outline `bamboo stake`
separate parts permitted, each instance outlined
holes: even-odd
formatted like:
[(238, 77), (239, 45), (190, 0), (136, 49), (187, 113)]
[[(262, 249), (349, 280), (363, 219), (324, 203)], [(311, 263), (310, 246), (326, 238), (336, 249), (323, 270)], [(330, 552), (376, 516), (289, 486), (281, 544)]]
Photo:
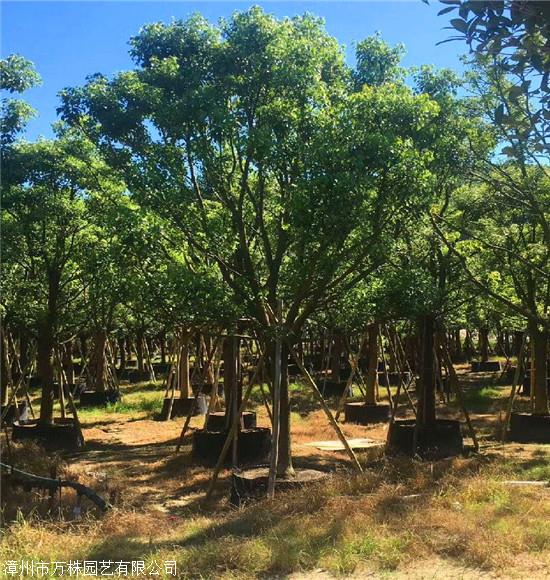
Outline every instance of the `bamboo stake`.
[[(282, 345), (281, 331), (280, 327), (277, 331), (275, 346), (274, 374), (273, 387), (273, 406), (272, 429), (272, 441), (270, 462), (267, 495), (270, 499), (274, 497), (277, 467), (280, 419), (280, 400), (281, 378), (281, 367)], [(282, 304), (280, 300), (278, 306), (277, 318), (280, 322), (282, 318)]]
[(384, 366), (384, 372), (387, 392), (390, 405), (392, 405), (392, 398), (389, 379), (388, 366), (386, 359), (384, 346), (383, 345), (383, 340), (382, 335), (381, 326), (379, 326), (378, 335), (378, 339), (380, 352)]
[(351, 371), (346, 382), (344, 392), (338, 403), (338, 408), (337, 412), (335, 416), (335, 421), (339, 421), (338, 420), (345, 406), (346, 400), (347, 402), (348, 393), (351, 389), (353, 379), (355, 375), (356, 369), (356, 364), (355, 360), (351, 355), (351, 348), (347, 342), (346, 338), (346, 346), (348, 349), (348, 353), (351, 366)]
[(508, 427), (512, 411), (517, 388), (524, 363), (524, 352), (527, 333), (523, 332), (522, 340), (517, 359), (516, 371), (515, 372), (510, 396), (502, 432), (501, 437), (502, 442), (506, 441)]
[(350, 459), (358, 471), (362, 473), (363, 469), (354, 452), (350, 446), (346, 438), (332, 414), (316, 384), (296, 353), (293, 347), (289, 344), (290, 351), (304, 377), (319, 401), (338, 437), (342, 443)]
[(466, 421), (470, 435), (474, 444), (474, 448), (476, 452), (479, 450), (479, 445), (475, 431), (468, 411), (465, 404), (464, 395), (456, 372), (452, 363), (452, 360), (446, 344), (441, 343), (441, 341), (436, 338), (436, 340), (440, 343), (440, 347), (442, 351), (446, 365), (451, 377), (452, 382), (455, 387)]
[[(239, 425), (239, 421), (233, 423), (229, 431), (217, 462), (205, 497), (205, 501), (209, 500), (212, 494), (227, 454), (232, 443), (235, 432)], [(251, 393), (253, 385), (252, 380), (247, 387), (247, 389), (238, 410), (238, 415), (242, 414)]]

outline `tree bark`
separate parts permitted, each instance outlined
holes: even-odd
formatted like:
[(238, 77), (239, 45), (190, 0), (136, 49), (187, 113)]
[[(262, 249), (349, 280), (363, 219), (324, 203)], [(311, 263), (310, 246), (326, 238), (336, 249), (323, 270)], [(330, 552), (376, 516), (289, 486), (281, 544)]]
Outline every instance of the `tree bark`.
[(365, 400), (366, 404), (373, 405), (377, 404), (378, 378), (378, 337), (379, 323), (374, 323), (369, 325), (367, 329), (368, 341), (368, 365), (366, 381), (366, 396)]
[(455, 329), (454, 332), (454, 352), (459, 358), (462, 354), (462, 346), (460, 333), (460, 329)]
[(334, 381), (339, 381), (340, 379), (341, 356), (344, 348), (344, 344), (343, 337), (339, 334), (335, 334), (333, 341), (333, 345), (331, 355), (330, 367), (331, 369), (331, 379)]
[(143, 344), (144, 336), (143, 331), (140, 330), (137, 334), (136, 339), (136, 346), (137, 364), (137, 368), (139, 372), (144, 372), (144, 357)]
[[(290, 423), (290, 412), (291, 414), (289, 389), (288, 370), (289, 348), (285, 340), (281, 347), (281, 370), (280, 393), (280, 416), (278, 446), (277, 477), (291, 477), (295, 474), (292, 461)], [(273, 370), (275, 365), (272, 365)]]
[(489, 359), (489, 348), (488, 327), (483, 327), (479, 329), (479, 341), (478, 348), (479, 346), (480, 357), (482, 362), (487, 362)]
[(166, 364), (166, 341), (164, 332), (159, 335), (160, 361), (162, 364)]
[(119, 370), (124, 371), (126, 367), (126, 342), (124, 337), (118, 337), (117, 340), (119, 355)]
[(417, 420), (420, 427), (428, 427), (434, 424), (436, 419), (435, 406), (436, 395), (434, 369), (434, 336), (435, 324), (433, 315), (428, 314), (421, 317), (419, 321), (422, 337), (422, 345), (421, 358), (422, 358), (419, 396), (418, 415)]
[(534, 405), (533, 412), (537, 415), (548, 415), (549, 411), (548, 406), (548, 395), (546, 373), (548, 335), (539, 329), (536, 324), (532, 324), (530, 332), (531, 336), (531, 387), (534, 394)]
[(189, 353), (191, 337), (191, 333), (186, 330), (182, 340), (180, 351), (179, 366), (178, 370), (180, 398), (189, 398), (190, 394), (190, 376)]
[(93, 342), (93, 349), (90, 362), (91, 389), (100, 392), (104, 392), (106, 389), (106, 378), (105, 357), (105, 353), (107, 338), (107, 333), (103, 330), (98, 330), (94, 333)]
[[(224, 387), (225, 411), (225, 421), (228, 428), (233, 424), (234, 418), (234, 409), (239, 408), (242, 398), (242, 387), (240, 383), (240, 367), (241, 363), (240, 356), (240, 339), (236, 336), (228, 336), (225, 340), (223, 345)], [(234, 402), (235, 396), (237, 399), (236, 405)]]
[(64, 346), (62, 353), (62, 360), (63, 368), (67, 381), (67, 383), (71, 385), (75, 383), (75, 378), (73, 362), (73, 341), (69, 340)]
[(41, 400), (39, 422), (43, 424), (53, 424), (53, 411), (55, 394), (54, 391), (54, 367), (53, 362), (54, 340), (54, 335), (52, 326), (45, 320), (40, 326), (38, 334), (37, 365), (38, 376), (42, 386)]
[(1, 353), (0, 364), (1, 368), (0, 377), (0, 397), (2, 406), (7, 406), (9, 401), (9, 388), (12, 382), (11, 371), (11, 367), (9, 363), (8, 350), (8, 343), (4, 328), (0, 328), (1, 338), (1, 344), (0, 342)]

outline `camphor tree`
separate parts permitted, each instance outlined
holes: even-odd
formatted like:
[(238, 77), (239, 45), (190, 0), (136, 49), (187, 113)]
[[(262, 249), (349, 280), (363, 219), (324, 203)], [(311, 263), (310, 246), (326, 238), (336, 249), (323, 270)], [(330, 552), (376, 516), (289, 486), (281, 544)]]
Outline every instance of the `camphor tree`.
[[(22, 56), (13, 54), (4, 59), (0, 60), (0, 89), (10, 94), (21, 93), (40, 83), (40, 77), (34, 68), (33, 64)], [(3, 156), (7, 147), (12, 144), (24, 130), (27, 123), (35, 114), (34, 109), (27, 103), (20, 99), (6, 97), (1, 100), (0, 126), (1, 130), (0, 143)]]
[(140, 255), (129, 238), (138, 237), (141, 243), (146, 243), (148, 237), (144, 231), (146, 222), (139, 207), (125, 193), (122, 181), (115, 186), (114, 179), (109, 189), (91, 193), (87, 201), (89, 228), (89, 232), (84, 243), (80, 266), (80, 279), (82, 286), (83, 311), (86, 317), (84, 330), (92, 337), (92, 346), (88, 363), (88, 387), (99, 392), (105, 391), (108, 385), (108, 340), (112, 332), (122, 324), (126, 305), (131, 299), (136, 271), (139, 263)]
[[(550, 245), (549, 192), (550, 167), (548, 163), (550, 116), (548, 112), (548, 20), (531, 15), (531, 10), (547, 12), (548, 8), (540, 3), (510, 2), (499, 7), (498, 26), (484, 33), (487, 38), (475, 45), (477, 52), (470, 61), (469, 84), (472, 97), (472, 108), (491, 123), (497, 148), (495, 156), (487, 158), (472, 174), (477, 186), (466, 192), (451, 223), (439, 220), (438, 232), (460, 259), (471, 281), (488, 295), (499, 301), (512, 312), (525, 318), (531, 338), (532, 358), (532, 384), (534, 391), (534, 413), (542, 415), (548, 414), (548, 397), (546, 387), (546, 354), (549, 328), (548, 305), (550, 282), (548, 273)], [(501, 14), (505, 5), (513, 12), (509, 21)], [(486, 6), (480, 14), (479, 24), (489, 14)], [(475, 22), (472, 26), (473, 42), (478, 34)], [(488, 207), (493, 208), (493, 214), (487, 212)]]
[(55, 141), (40, 141), (32, 144), (22, 143), (13, 146), (3, 167), (2, 200), (2, 229), (4, 261), (11, 273), (10, 281), (15, 285), (13, 308), (24, 309), (26, 319), (38, 345), (38, 375), (41, 381), (42, 392), (40, 421), (47, 424), (53, 421), (54, 385), (54, 362), (55, 350), (61, 340), (70, 336), (81, 326), (82, 286), (79, 282), (81, 256), (89, 231), (87, 202), (91, 192), (111, 187), (111, 172), (98, 158), (92, 144), (68, 132)]
[[(110, 162), (124, 169), (128, 187), (139, 202), (162, 215), (185, 236), (192, 259), (216, 266), (233, 298), (256, 323), (266, 339), (272, 340), (277, 326), (284, 327), (285, 343), (282, 353), (281, 418), (278, 474), (292, 474), (287, 376), (288, 346), (296, 341), (306, 320), (318, 309), (355, 284), (380, 264), (377, 254), (382, 232), (408, 209), (424, 200), (431, 150), (418, 146), (439, 108), (428, 95), (416, 95), (402, 83), (355, 87), (353, 72), (345, 65), (343, 51), (324, 30), (320, 20), (308, 15), (279, 21), (255, 7), (213, 26), (197, 15), (184, 22), (148, 25), (130, 41), (136, 68), (110, 79), (97, 74), (83, 87), (63, 91), (62, 115), (73, 127), (79, 127), (99, 145)], [(278, 300), (283, 302), (283, 319), (276, 322)]]
[[(11, 148), (23, 131), (27, 122), (35, 113), (34, 109), (23, 100), (10, 97), (3, 97), (1, 101), (0, 122), (0, 161), (6, 164)], [(9, 264), (3, 263), (0, 285), (0, 294), (1, 298), (0, 307), (1, 329), (2, 337), (0, 347), (2, 354), (1, 362), (0, 391), (0, 399), (3, 406), (7, 405), (9, 397), (8, 388), (11, 380), (7, 355), (7, 326), (13, 314), (11, 307), (15, 304), (13, 299), (16, 288), (13, 284), (15, 273)], [(10, 94), (21, 93), (40, 82), (40, 77), (36, 72), (32, 63), (19, 55), (11, 55), (4, 59), (0, 60), (0, 89)]]

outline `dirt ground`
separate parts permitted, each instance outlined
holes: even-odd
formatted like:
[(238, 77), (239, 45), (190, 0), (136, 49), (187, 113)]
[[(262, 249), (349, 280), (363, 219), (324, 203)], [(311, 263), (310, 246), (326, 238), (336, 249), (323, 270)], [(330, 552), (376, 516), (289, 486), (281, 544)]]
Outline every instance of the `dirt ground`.
[[(211, 503), (204, 504), (204, 495), (213, 470), (194, 464), (191, 457), (191, 439), (193, 430), (203, 428), (204, 417), (194, 417), (179, 453), (175, 449), (185, 420), (160, 421), (155, 419), (154, 412), (137, 408), (115, 412), (82, 412), (80, 416), (86, 443), (85, 451), (63, 457), (64, 477), (80, 481), (99, 491), (115, 506), (116, 517), (110, 515), (109, 525), (100, 533), (112, 533), (115, 538), (133, 528), (142, 536), (149, 536), (149, 544), (168, 530), (178, 530), (188, 522), (203, 518), (208, 521), (235, 517), (235, 509), (228, 503), (230, 470), (223, 470)], [(357, 578), (405, 578), (417, 580), (427, 578), (471, 579), (478, 578), (550, 578), (550, 534), (544, 540), (542, 553), (527, 553), (520, 550), (505, 568), (473, 564), (429, 553), (395, 560), (397, 564), (384, 569), (369, 567), (368, 558), (359, 558), (354, 566), (328, 569), (316, 567), (309, 570), (277, 574), (220, 572), (220, 577), (278, 577), (323, 579), (338, 575)], [(495, 437), (499, 424), (499, 411), (505, 408), (508, 386), (494, 386), (494, 376), (467, 373), (465, 366), (459, 369), (466, 396), (484, 387), (492, 389), (486, 400), (475, 401), (478, 408), (473, 410), (472, 419), (480, 441), (481, 453), (476, 461), (494, 463), (510, 461), (527, 469), (546, 469), (549, 456), (544, 446), (502, 443)], [(292, 435), (295, 466), (329, 471), (334, 477), (346, 479), (352, 468), (345, 452), (323, 451), (306, 444), (314, 441), (333, 440), (337, 438), (324, 413), (310, 396), (304, 393), (305, 387), (293, 394)], [(385, 442), (387, 426), (381, 424), (368, 427), (339, 423), (347, 438), (369, 438), (381, 442)], [(527, 491), (535, 511), (542, 507), (543, 518), (550, 512), (550, 488), (538, 484)], [(159, 402), (162, 395), (157, 388), (123, 385), (127, 400), (150, 398)], [(362, 464), (376, 466), (380, 459), (379, 450), (357, 453)], [(445, 408), (438, 409), (440, 416), (462, 418), (460, 407), (455, 399)], [(259, 426), (269, 426), (269, 419), (264, 405), (257, 401), (250, 406), (257, 411)], [(400, 408), (401, 416), (411, 416), (404, 401)], [(217, 577), (211, 571), (205, 571), (205, 577)], [(430, 469), (446, 469), (435, 463)], [(332, 410), (336, 410), (336, 401), (331, 401)], [(9, 544), (9, 525), (5, 533)], [(518, 401), (519, 406), (525, 406), (526, 402)], [(519, 478), (516, 471), (511, 479)], [(530, 470), (525, 477), (533, 477)]]

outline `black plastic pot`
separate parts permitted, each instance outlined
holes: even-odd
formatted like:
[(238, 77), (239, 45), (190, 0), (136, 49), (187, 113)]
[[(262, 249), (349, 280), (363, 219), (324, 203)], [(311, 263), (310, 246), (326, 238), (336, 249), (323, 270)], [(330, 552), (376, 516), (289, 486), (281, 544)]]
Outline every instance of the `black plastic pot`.
[(72, 418), (68, 419), (56, 419), (53, 424), (41, 424), (37, 420), (33, 420), (22, 422), (17, 421), (13, 423), (12, 436), (13, 441), (33, 440), (39, 443), (47, 450), (60, 450), (75, 451), (83, 448), (85, 443), (78, 431)]
[[(206, 427), (207, 430), (212, 431), (222, 431), (226, 429), (225, 418), (225, 412), (214, 412), (209, 415)], [(242, 418), (244, 429), (252, 429), (256, 427), (256, 412), (246, 411), (242, 413)]]
[[(238, 434), (237, 453), (237, 460), (239, 465), (254, 463), (261, 463), (267, 461), (271, 447), (271, 432), (269, 428), (257, 428), (251, 429), (240, 430)], [(215, 465), (219, 457), (227, 437), (227, 431), (217, 431), (201, 430), (193, 433), (192, 444), (192, 456), (198, 462), (208, 465)], [(230, 464), (232, 460), (232, 452), (231, 448), (227, 454), (225, 463)]]
[(168, 363), (163, 363), (159, 362), (157, 363), (152, 363), (152, 367), (156, 375), (166, 375), (170, 370), (171, 365)]
[(297, 364), (293, 363), (289, 363), (287, 369), (288, 374), (289, 378), (295, 379), (296, 378), (300, 376), (300, 370)]
[(132, 383), (145, 382), (150, 381), (151, 377), (149, 371), (140, 371), (134, 368), (126, 368), (123, 370), (118, 370), (117, 372), (119, 380), (126, 380)]
[[(178, 417), (187, 417), (193, 408), (195, 397), (188, 397), (186, 398), (174, 398), (170, 417), (168, 417), (171, 402), (171, 398), (164, 398), (160, 419), (164, 420), (171, 419)], [(198, 400), (193, 411), (193, 416), (204, 414), (204, 410)]]
[(17, 403), (12, 403), (7, 406), (1, 406), (1, 412), (0, 417), (4, 416), (7, 407), (7, 412), (3, 420), (6, 425), (11, 425), (14, 421), (18, 421), (21, 417), (25, 417), (28, 412), (28, 405), (26, 401), (22, 401)]
[(371, 405), (361, 402), (349, 402), (344, 405), (345, 423), (356, 423), (366, 425), (375, 423), (386, 422), (389, 420), (390, 412), (390, 404), (381, 404)]
[[(410, 379), (410, 371), (405, 371), (401, 373), (395, 372), (388, 372), (389, 384), (392, 385), (399, 385), (402, 379), (404, 380), (407, 385)], [(378, 372), (378, 381), (380, 386), (386, 386), (386, 372)]]
[[(202, 394), (210, 396), (212, 392), (212, 384), (210, 383), (204, 383), (200, 391)], [(218, 389), (217, 387), (218, 395), (222, 395), (223, 393), (223, 383), (218, 383)], [(199, 387), (199, 385), (197, 384), (193, 384), (192, 387), (193, 392), (196, 393)]]
[[(523, 396), (531, 396), (531, 375), (530, 371), (527, 371), (524, 377), (519, 394)], [(547, 379), (547, 390), (550, 395), (550, 376)]]
[(424, 459), (438, 459), (455, 456), (461, 454), (463, 450), (463, 440), (459, 421), (443, 419), (437, 419), (432, 427), (418, 429), (417, 433), (416, 450), (414, 446), (414, 437), (416, 420), (396, 420), (390, 427), (388, 450), (389, 454), (402, 453), (410, 456), (417, 455)]
[(527, 413), (521, 413), (513, 412), (510, 417), (509, 440), (524, 443), (550, 443), (550, 415), (535, 415)]
[[(239, 507), (250, 501), (265, 498), (268, 489), (269, 469), (266, 465), (245, 470), (235, 470), (232, 475), (232, 482), (230, 498), (230, 503), (235, 506)], [(283, 491), (303, 488), (304, 486), (322, 481), (329, 477), (328, 473), (310, 469), (296, 469), (294, 478), (276, 478), (275, 485), (275, 491)]]
[(473, 361), (471, 364), (471, 372), (497, 372), (501, 371), (501, 365), (500, 361)]
[(120, 397), (117, 391), (110, 390), (101, 392), (93, 391), (81, 391), (79, 405), (81, 407), (98, 407), (105, 406), (110, 403), (116, 403)]
[(341, 397), (344, 392), (346, 387), (347, 381), (338, 380), (340, 381), (327, 380), (325, 384), (321, 379), (317, 384), (318, 387), (324, 397)]

